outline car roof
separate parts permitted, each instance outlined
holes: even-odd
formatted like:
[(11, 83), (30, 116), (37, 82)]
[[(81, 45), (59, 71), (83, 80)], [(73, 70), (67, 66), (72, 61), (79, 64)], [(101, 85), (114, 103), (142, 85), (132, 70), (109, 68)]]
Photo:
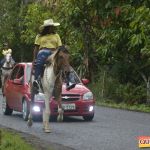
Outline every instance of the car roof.
[(32, 62), (20, 62), (16, 64), (27, 65), (25, 64), (29, 65), (32, 65)]

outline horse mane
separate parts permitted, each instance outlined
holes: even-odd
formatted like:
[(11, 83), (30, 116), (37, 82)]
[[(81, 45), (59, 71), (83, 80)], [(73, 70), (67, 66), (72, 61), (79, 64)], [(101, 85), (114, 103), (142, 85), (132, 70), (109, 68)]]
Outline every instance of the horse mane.
[(53, 64), (54, 70), (55, 75), (59, 74), (57, 73), (60, 72), (62, 63), (63, 63), (63, 58), (64, 60), (63, 56), (60, 55), (61, 52), (66, 55), (69, 55), (69, 52), (67, 48), (65, 48), (67, 47), (63, 45), (63, 46), (58, 47), (55, 53), (54, 53), (48, 57), (47, 61), (49, 65)]
[(57, 59), (60, 52), (62, 52), (69, 55), (69, 53), (68, 48), (64, 45), (61, 46), (57, 48), (57, 52), (55, 54), (54, 59)]
[(67, 66), (69, 63), (68, 64), (69, 59), (68, 61), (69, 57), (69, 52), (67, 48), (63, 45), (64, 46), (60, 46), (57, 50), (57, 51), (54, 56), (54, 60), (53, 58), (54, 62), (54, 72), (56, 76), (60, 71), (60, 70), (64, 70), (62, 69)]

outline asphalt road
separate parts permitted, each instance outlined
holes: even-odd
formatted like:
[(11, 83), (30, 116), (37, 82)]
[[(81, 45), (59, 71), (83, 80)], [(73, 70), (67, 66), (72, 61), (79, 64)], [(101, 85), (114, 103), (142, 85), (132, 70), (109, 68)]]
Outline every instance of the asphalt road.
[[(42, 122), (34, 122), (33, 126), (29, 129), (26, 123), (21, 117), (19, 113), (14, 112), (12, 116), (5, 116), (2, 114), (1, 103), (1, 95), (0, 98), (0, 125), (20, 131), (31, 134), (38, 137), (43, 140), (55, 143), (58, 143), (76, 150), (139, 150), (137, 137), (145, 135), (150, 136), (150, 114), (146, 113), (135, 112), (116, 109), (107, 108), (103, 107), (95, 107), (96, 110), (94, 120), (91, 122), (86, 122), (80, 117), (76, 117), (65, 119), (65, 121), (61, 123), (54, 122), (50, 122), (52, 130), (52, 133), (48, 134), (44, 133), (42, 129)], [(150, 150), (149, 148), (145, 150)]]

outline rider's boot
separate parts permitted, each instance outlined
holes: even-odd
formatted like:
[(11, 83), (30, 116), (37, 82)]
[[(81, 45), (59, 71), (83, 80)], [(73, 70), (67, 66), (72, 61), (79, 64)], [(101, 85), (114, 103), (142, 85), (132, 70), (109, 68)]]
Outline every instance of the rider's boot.
[(38, 94), (40, 89), (41, 77), (39, 75), (38, 79), (33, 81), (33, 85), (35, 94)]
[(39, 93), (39, 84), (38, 80), (34, 80), (33, 83), (34, 93), (37, 94)]

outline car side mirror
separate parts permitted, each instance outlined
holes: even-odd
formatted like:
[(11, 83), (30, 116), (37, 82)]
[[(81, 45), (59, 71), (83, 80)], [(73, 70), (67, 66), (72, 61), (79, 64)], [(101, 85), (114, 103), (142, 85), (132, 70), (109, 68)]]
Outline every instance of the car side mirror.
[(85, 85), (87, 85), (90, 81), (87, 79), (81, 79), (82, 83)]
[(14, 79), (13, 82), (15, 84), (22, 85), (22, 80), (18, 79)]

